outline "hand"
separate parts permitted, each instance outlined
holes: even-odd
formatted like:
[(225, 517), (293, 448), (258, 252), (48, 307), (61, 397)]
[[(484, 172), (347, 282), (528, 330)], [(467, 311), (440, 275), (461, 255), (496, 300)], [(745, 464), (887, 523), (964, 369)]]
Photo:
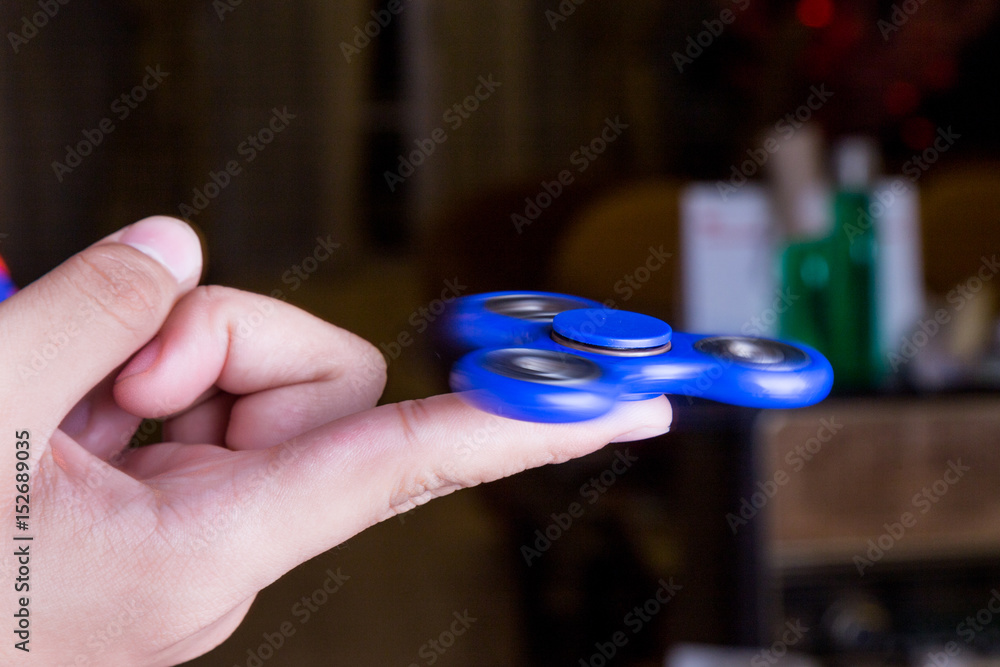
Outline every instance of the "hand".
[[(639, 439), (667, 431), (672, 413), (664, 398), (628, 404), (606, 417), (580, 425), (540, 425), (502, 419), (472, 409), (452, 394), (374, 408), (384, 385), (385, 364), (377, 350), (359, 338), (284, 303), (222, 287), (196, 287), (201, 268), (199, 239), (187, 225), (169, 218), (151, 218), (132, 225), (90, 247), (0, 305), (0, 337), (4, 340), (0, 446), (8, 481), (13, 480), (17, 440), (29, 443), (30, 513), (27, 531), (15, 530), (14, 483), (8, 483), (1, 499), (2, 519), (15, 537), (31, 535), (34, 541), (6, 542), (30, 550), (30, 591), (23, 592), (30, 615), (30, 654), (15, 649), (9, 636), (0, 649), (3, 664), (86, 665), (172, 665), (203, 654), (225, 639), (241, 622), (257, 592), (295, 566), (388, 517), (452, 491), (591, 452), (614, 439)], [(126, 447), (143, 418), (163, 418), (164, 442), (135, 449)], [(18, 558), (3, 558), (3, 582), (13, 582), (18, 575)], [(21, 607), (9, 588), (2, 602), (7, 620)]]

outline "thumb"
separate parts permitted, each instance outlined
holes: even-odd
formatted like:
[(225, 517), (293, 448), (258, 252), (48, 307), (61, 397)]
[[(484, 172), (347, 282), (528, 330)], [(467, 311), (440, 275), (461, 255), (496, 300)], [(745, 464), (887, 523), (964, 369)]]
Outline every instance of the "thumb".
[(181, 221), (165, 217), (152, 217), (130, 225), (74, 256), (0, 305), (0, 338), (5, 341), (5, 351), (0, 361), (9, 394), (4, 406), (22, 427), (39, 432), (35, 439), (52, 433), (70, 409), (92, 388), (156, 334), (178, 297), (198, 284), (202, 263), (200, 242), (196, 233)]

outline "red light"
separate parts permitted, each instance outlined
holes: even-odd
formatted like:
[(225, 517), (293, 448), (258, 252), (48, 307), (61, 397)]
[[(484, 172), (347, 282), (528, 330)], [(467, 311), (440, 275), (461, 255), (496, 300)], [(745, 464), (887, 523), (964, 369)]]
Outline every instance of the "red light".
[(928, 86), (935, 90), (947, 90), (953, 86), (957, 77), (957, 66), (954, 58), (938, 58), (925, 68), (923, 77)]
[(936, 132), (935, 125), (928, 119), (924, 117), (912, 117), (904, 120), (901, 130), (901, 135), (904, 142), (910, 149), (920, 151), (929, 147), (934, 140)]
[(920, 93), (916, 87), (911, 83), (900, 81), (896, 81), (891, 84), (884, 93), (883, 99), (883, 103), (887, 112), (895, 116), (902, 116), (907, 115), (915, 111), (920, 101)]
[(811, 28), (822, 28), (830, 25), (834, 15), (834, 8), (832, 0), (799, 0), (796, 9), (796, 15), (799, 21), (804, 25)]

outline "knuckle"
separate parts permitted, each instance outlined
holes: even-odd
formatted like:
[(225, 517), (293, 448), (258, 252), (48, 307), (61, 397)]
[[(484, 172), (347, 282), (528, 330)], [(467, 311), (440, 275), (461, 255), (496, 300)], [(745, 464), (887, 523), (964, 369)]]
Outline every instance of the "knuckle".
[[(437, 466), (427, 465), (407, 470), (392, 491), (388, 503), (392, 513), (402, 512), (433, 499), (450, 493), (465, 486), (456, 470), (448, 465)], [(433, 446), (433, 436), (428, 441), (428, 434), (432, 434), (435, 427), (432, 413), (428, 408), (426, 401), (418, 399), (393, 404), (401, 436), (407, 449), (420, 451)]]
[(213, 304), (224, 303), (229, 300), (234, 298), (243, 293), (236, 289), (220, 285), (200, 285), (193, 289), (189, 294), (187, 298), (194, 300), (206, 306), (210, 306)]
[(216, 333), (228, 336), (230, 346), (238, 345), (259, 334), (271, 330), (273, 325), (269, 323), (274, 312), (270, 298), (229, 287), (217, 285), (203, 285), (195, 288), (183, 298), (178, 309), (191, 319), (207, 323)]
[(407, 472), (405, 476), (393, 490), (388, 501), (390, 515), (398, 515), (432, 500), (449, 494), (464, 487), (463, 483), (442, 472), (430, 470), (416, 470)]
[(203, 285), (195, 288), (184, 297), (178, 307), (186, 313), (190, 313), (198, 319), (212, 320), (217, 314), (224, 319), (228, 315), (226, 311), (237, 290), (217, 285)]
[(399, 427), (399, 433), (405, 438), (407, 448), (422, 448), (424, 439), (423, 433), (429, 430), (432, 426), (432, 416), (424, 399), (414, 399), (392, 404)]

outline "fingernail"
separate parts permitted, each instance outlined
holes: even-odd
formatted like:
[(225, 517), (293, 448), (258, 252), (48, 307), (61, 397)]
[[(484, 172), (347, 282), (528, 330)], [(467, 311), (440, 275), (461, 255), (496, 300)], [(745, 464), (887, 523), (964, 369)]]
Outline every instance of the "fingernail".
[(176, 219), (164, 216), (157, 216), (144, 219), (126, 228), (119, 241), (136, 249), (159, 262), (170, 271), (180, 285), (199, 279), (202, 261), (200, 240), (195, 232), (186, 224)]
[(91, 404), (89, 400), (81, 400), (64, 418), (60, 428), (66, 435), (74, 438), (84, 431), (89, 422), (91, 411)]
[(145, 372), (151, 368), (159, 357), (161, 346), (161, 339), (157, 336), (146, 345), (143, 349), (138, 352), (119, 374), (115, 381), (116, 384), (128, 378)]
[(617, 443), (629, 442), (647, 439), (659, 436), (669, 432), (671, 428), (655, 427), (643, 427), (619, 436), (610, 442)]

